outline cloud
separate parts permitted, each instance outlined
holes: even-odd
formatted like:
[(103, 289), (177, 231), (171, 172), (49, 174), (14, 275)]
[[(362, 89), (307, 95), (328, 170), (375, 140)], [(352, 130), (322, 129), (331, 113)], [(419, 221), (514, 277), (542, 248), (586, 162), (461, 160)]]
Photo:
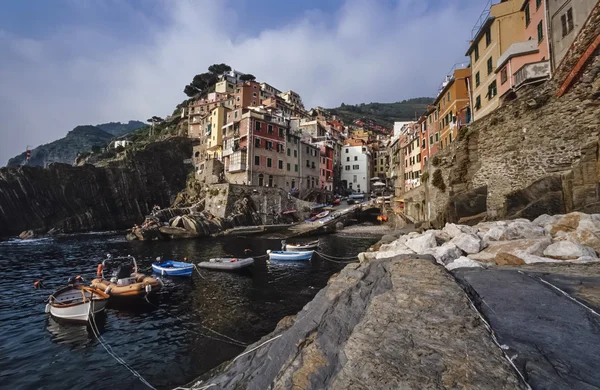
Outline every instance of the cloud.
[[(58, 138), (77, 125), (146, 118), (152, 115), (167, 115), (184, 99), (183, 86), (213, 63), (225, 62), (237, 69), (248, 72), (282, 90), (292, 89), (300, 93), (306, 105), (333, 107), (341, 103), (388, 102), (419, 96), (432, 96), (445, 75), (454, 63), (462, 61), (472, 25), (481, 10), (479, 1), (399, 0), (395, 1), (347, 0), (334, 14), (310, 8), (285, 23), (273, 23), (269, 16), (249, 24), (247, 15), (238, 13), (233, 2), (197, 1), (159, 1), (148, 13), (121, 1), (106, 0), (95, 2), (69, 1), (86, 23), (66, 24), (43, 38), (34, 39), (0, 31), (0, 50), (4, 57), (0, 67), (0, 165), (23, 150), (27, 144), (38, 145)], [(87, 23), (95, 14), (117, 13), (126, 29), (107, 28), (100, 23)]]

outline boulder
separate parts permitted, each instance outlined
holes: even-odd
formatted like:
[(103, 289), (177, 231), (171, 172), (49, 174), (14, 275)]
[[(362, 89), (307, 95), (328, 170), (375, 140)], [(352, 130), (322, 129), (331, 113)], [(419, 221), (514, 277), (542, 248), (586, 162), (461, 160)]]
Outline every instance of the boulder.
[(496, 255), (495, 259), (495, 263), (498, 265), (522, 265), (527, 263), (521, 258), (517, 256), (507, 253), (501, 252)]
[(551, 216), (547, 214), (543, 214), (536, 218), (531, 223), (540, 227), (545, 227), (546, 225), (554, 223), (556, 220), (562, 217), (562, 215), (557, 215)]
[(400, 255), (415, 254), (415, 252), (402, 244), (399, 244), (392, 246), (391, 249), (385, 251), (381, 251), (381, 249), (376, 255), (376, 259), (384, 259), (394, 257)]
[(342, 222), (337, 222), (335, 225), (336, 230), (340, 231), (344, 229), (345, 226), (344, 225)]
[(461, 256), (461, 257), (446, 265), (446, 269), (450, 271), (460, 268), (483, 268), (482, 264), (478, 262), (463, 256)]
[(544, 228), (538, 226), (527, 220), (523, 219), (519, 219), (512, 222), (505, 228), (503, 233), (500, 238), (502, 240), (511, 240), (522, 239), (537, 238), (542, 237), (546, 234)]
[(551, 239), (548, 237), (542, 237), (544, 238), (515, 240), (509, 241), (500, 241), (490, 242), (488, 247), (479, 253), (469, 255), (468, 257), (474, 260), (485, 262), (495, 262), (496, 256), (500, 253), (507, 253), (518, 257), (522, 259), (526, 262), (525, 255), (531, 255), (542, 256), (544, 249), (552, 243)]
[(182, 228), (177, 227), (173, 227), (163, 226), (164, 227), (160, 227), (160, 233), (172, 239), (189, 238), (193, 238), (198, 237), (198, 234), (192, 232)]
[(21, 232), (18, 237), (18, 238), (23, 239), (30, 239), (35, 238), (36, 234), (32, 231), (34, 230), (27, 230), (22, 232)]
[(376, 252), (361, 252), (357, 256), (360, 263), (363, 263), (368, 262), (376, 258), (377, 254)]
[(435, 258), (437, 262), (443, 265), (449, 264), (449, 263), (462, 256), (463, 252), (457, 246), (450, 242), (448, 242), (439, 247), (427, 249), (422, 254), (430, 254)]
[(423, 253), (426, 249), (433, 248), (437, 246), (437, 242), (436, 237), (434, 232), (426, 232), (420, 236), (413, 238), (407, 240), (405, 245), (414, 252), (419, 253)]
[(587, 219), (592, 219), (589, 215), (583, 213), (577, 212), (573, 212), (556, 219), (545, 225), (545, 230), (554, 237), (559, 232), (563, 232), (567, 233), (571, 232), (576, 231), (579, 226), (581, 221)]
[(465, 233), (476, 234), (477, 230), (476, 228), (470, 226), (458, 225), (451, 223), (446, 223), (445, 227), (441, 230), (453, 239), (455, 237), (462, 233)]
[(434, 233), (436, 240), (438, 245), (441, 245), (451, 240), (453, 238), (448, 234), (442, 230), (429, 230), (429, 231)]
[(198, 224), (194, 218), (189, 216), (184, 216), (182, 217), (181, 217), (183, 225), (183, 228), (191, 232), (195, 233), (199, 233), (198, 228)]
[(587, 246), (575, 243), (568, 241), (558, 241), (545, 248), (543, 252), (544, 256), (547, 257), (560, 260), (573, 260), (582, 257), (586, 256), (591, 257), (595, 257), (596, 253), (593, 249)]
[(452, 239), (450, 242), (457, 246), (461, 250), (469, 254), (474, 254), (480, 252), (482, 248), (482, 241), (480, 237), (474, 234), (465, 233), (461, 233)]
[(482, 239), (486, 244), (490, 242), (491, 241), (498, 241), (502, 240), (505, 230), (506, 229), (498, 226), (494, 226), (482, 235), (479, 236), (483, 238)]

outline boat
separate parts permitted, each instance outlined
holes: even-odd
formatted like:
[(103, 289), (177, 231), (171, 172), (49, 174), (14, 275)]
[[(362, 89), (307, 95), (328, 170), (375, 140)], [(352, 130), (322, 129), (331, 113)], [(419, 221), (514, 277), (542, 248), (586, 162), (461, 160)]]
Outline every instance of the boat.
[(335, 219), (336, 217), (332, 215), (331, 215), (329, 216), (328, 216), (319, 220), (319, 223), (324, 224), (331, 221)]
[(296, 251), (303, 251), (312, 250), (317, 248), (319, 244), (319, 240), (318, 240), (306, 243), (295, 243), (285, 244), (285, 251), (289, 252)]
[(53, 317), (61, 320), (81, 322), (87, 322), (90, 316), (101, 312), (104, 310), (110, 296), (100, 289), (79, 284), (71, 284), (58, 290), (51, 295), (45, 311)]
[(329, 210), (326, 210), (316, 215), (315, 216), (316, 219), (319, 219), (324, 218), (328, 216), (330, 212)]
[(175, 276), (191, 277), (193, 272), (194, 266), (193, 264), (184, 262), (180, 262), (171, 260), (159, 260), (159, 262), (152, 264), (152, 268), (154, 272), (160, 274), (160, 275)]
[(305, 251), (276, 251), (266, 250), (270, 260), (296, 261), (305, 261), (311, 259), (314, 251), (313, 250)]
[(204, 262), (198, 263), (198, 267), (208, 269), (217, 270), (232, 271), (242, 269), (251, 266), (254, 262), (254, 258), (248, 257), (250, 258), (211, 258), (208, 262)]
[[(127, 298), (144, 297), (159, 290), (162, 286), (161, 280), (138, 272), (138, 268), (135, 258), (131, 256), (115, 258), (109, 255), (98, 267), (97, 272), (98, 277), (91, 282), (92, 287), (100, 289), (116, 298)], [(109, 280), (104, 277), (106, 264), (117, 263), (119, 264), (111, 276)]]

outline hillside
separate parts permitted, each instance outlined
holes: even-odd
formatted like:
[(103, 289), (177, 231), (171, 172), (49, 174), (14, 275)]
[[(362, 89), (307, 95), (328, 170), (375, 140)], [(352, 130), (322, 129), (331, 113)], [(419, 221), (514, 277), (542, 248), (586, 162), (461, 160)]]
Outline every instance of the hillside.
[(349, 124), (357, 120), (367, 123), (371, 122), (375, 125), (383, 126), (388, 129), (393, 128), (393, 123), (397, 121), (406, 121), (413, 120), (427, 110), (427, 105), (433, 102), (433, 98), (422, 97), (420, 98), (415, 98), (394, 103), (362, 103), (359, 105), (347, 105), (343, 103), (340, 107), (328, 109), (331, 114), (340, 117), (343, 122)]
[[(114, 123), (101, 124), (96, 126), (87, 125), (83, 126), (78, 126), (72, 130), (64, 137), (50, 143), (39, 146), (31, 150), (31, 159), (28, 165), (37, 166), (44, 166), (56, 162), (72, 164), (79, 153), (91, 151), (92, 149), (103, 148), (116, 136), (120, 136), (146, 125), (138, 121), (130, 121), (128, 124)], [(19, 155), (14, 157), (9, 160), (7, 166), (12, 167), (23, 165), (26, 160), (26, 153), (24, 152)]]

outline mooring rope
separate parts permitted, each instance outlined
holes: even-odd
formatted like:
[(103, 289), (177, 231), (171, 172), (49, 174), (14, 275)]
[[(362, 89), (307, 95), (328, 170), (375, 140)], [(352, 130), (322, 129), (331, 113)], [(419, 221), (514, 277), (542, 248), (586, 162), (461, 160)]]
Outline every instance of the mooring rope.
[(112, 357), (119, 363), (127, 369), (145, 385), (151, 389), (156, 390), (147, 380), (132, 367), (121, 358), (115, 354), (112, 348), (103, 338), (100, 334), (99, 330), (96, 324), (94, 315), (91, 311), (92, 306), (93, 302), (90, 302), (90, 308), (88, 312), (88, 316), (91, 328), (94, 335), (101, 345), (106, 351)]
[(206, 279), (205, 278), (200, 272), (196, 264), (193, 264), (193, 267), (197, 272), (202, 279)]
[[(346, 257), (337, 257), (329, 255), (323, 254), (325, 253), (315, 251), (316, 255), (317, 254), (325, 260), (338, 263), (352, 263), (357, 261), (358, 256)], [(341, 261), (336, 261), (336, 260), (340, 260)]]

